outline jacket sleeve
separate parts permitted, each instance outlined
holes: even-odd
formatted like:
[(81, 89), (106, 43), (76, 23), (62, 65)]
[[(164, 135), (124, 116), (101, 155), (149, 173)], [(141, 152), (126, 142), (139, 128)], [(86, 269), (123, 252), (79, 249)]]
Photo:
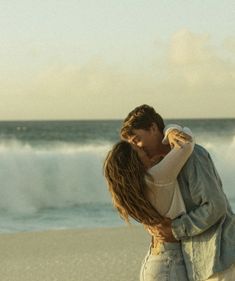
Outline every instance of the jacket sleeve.
[(222, 184), (218, 174), (215, 168), (209, 153), (204, 149), (202, 153), (194, 152), (186, 164), (185, 174), (188, 180), (188, 187), (193, 199), (198, 206), (186, 214), (182, 215), (181, 217), (177, 218), (172, 221), (172, 230), (173, 234), (177, 240), (194, 236), (199, 235), (218, 222), (224, 215), (227, 209), (227, 201), (222, 189)]

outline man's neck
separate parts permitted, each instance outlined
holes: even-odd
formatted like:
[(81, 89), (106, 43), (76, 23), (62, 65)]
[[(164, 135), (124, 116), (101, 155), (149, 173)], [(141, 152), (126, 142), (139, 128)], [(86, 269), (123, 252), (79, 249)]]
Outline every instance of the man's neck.
[(164, 158), (168, 153), (169, 153), (171, 149), (170, 145), (162, 145), (161, 154)]

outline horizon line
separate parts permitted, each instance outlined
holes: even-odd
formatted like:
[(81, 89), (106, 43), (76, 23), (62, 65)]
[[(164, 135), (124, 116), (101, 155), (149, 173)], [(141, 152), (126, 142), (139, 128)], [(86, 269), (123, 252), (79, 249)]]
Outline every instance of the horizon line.
[[(16, 119), (0, 120), (0, 122), (63, 122), (82, 121), (121, 121), (125, 119), (123, 118), (109, 118), (111, 119), (105, 118), (107, 119), (101, 118), (98, 118), (94, 119)], [(162, 118), (165, 120), (222, 120), (220, 119), (227, 120), (231, 120), (235, 119), (235, 117), (201, 117), (203, 118), (191, 117), (192, 118), (183, 117), (179, 118), (171, 117), (169, 118)]]

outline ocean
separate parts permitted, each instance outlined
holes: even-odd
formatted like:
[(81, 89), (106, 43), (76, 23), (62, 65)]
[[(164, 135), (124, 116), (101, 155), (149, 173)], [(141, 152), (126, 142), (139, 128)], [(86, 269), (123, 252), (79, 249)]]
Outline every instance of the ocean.
[[(0, 122), (0, 233), (10, 233), (26, 231), (39, 231), (55, 229), (110, 227), (120, 226), (125, 224), (112, 206), (111, 199), (107, 189), (102, 170), (104, 158), (114, 143), (119, 140), (120, 120), (100, 120), (96, 121), (22, 121)], [(190, 127), (196, 138), (196, 142), (204, 146), (210, 153), (223, 182), (224, 189), (234, 210), (235, 210), (235, 119), (187, 119), (182, 120), (166, 120), (167, 124), (174, 123)]]

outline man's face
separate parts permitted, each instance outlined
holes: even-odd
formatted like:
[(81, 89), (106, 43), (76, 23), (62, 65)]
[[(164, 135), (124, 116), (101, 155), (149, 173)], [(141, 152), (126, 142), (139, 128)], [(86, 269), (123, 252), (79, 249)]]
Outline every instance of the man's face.
[(146, 153), (149, 157), (151, 157), (159, 153), (159, 151), (162, 145), (163, 134), (160, 132), (156, 124), (155, 123), (148, 129), (150, 130), (140, 129), (133, 129), (133, 135), (128, 138), (128, 141), (137, 145), (138, 147), (143, 148)]

